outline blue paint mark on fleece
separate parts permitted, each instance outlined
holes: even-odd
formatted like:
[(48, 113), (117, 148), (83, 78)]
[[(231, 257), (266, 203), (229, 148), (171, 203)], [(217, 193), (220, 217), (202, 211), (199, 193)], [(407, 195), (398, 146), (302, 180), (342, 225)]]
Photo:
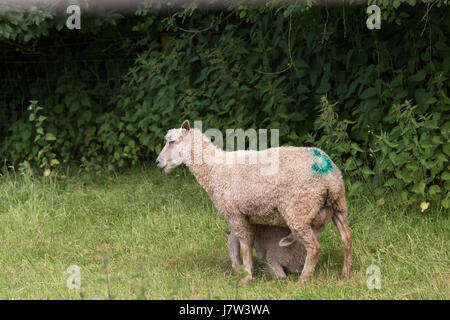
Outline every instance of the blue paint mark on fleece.
[(318, 158), (319, 161), (315, 161), (315, 163), (311, 166), (312, 171), (318, 174), (325, 174), (332, 171), (333, 169), (332, 163), (329, 157), (325, 154), (317, 149), (312, 149), (313, 155)]

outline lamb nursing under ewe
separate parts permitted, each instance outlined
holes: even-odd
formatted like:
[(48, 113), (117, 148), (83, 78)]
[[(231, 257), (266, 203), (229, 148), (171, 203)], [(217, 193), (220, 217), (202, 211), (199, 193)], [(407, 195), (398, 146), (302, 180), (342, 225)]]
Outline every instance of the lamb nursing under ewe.
[[(295, 240), (289, 228), (285, 227), (258, 225), (254, 225), (255, 232), (254, 245), (258, 258), (262, 261), (266, 263), (266, 271), (273, 274), (277, 277), (281, 278), (286, 277), (285, 271), (298, 273), (302, 271), (306, 256), (306, 250), (302, 243)], [(232, 232), (228, 238), (228, 243), (229, 253), (233, 269), (239, 273), (239, 268), (242, 264), (240, 253), (240, 247), (239, 238)]]
[[(317, 148), (289, 147), (270, 148), (264, 151), (243, 151), (226, 152), (216, 147), (200, 130), (190, 127), (189, 122), (185, 120), (180, 129), (170, 129), (165, 137), (166, 143), (156, 161), (157, 166), (167, 174), (181, 164), (185, 164), (208, 194), (215, 205), (220, 215), (228, 221), (232, 229), (232, 235), (238, 239), (240, 252), (243, 258), (243, 265), (248, 274), (240, 283), (245, 284), (253, 279), (253, 268), (252, 253), (257, 225), (289, 227), (292, 237), (301, 242), (306, 250), (306, 256), (299, 280), (300, 285), (310, 278), (319, 259), (321, 249), (317, 236), (331, 219), (339, 231), (344, 248), (344, 260), (342, 277), (349, 276), (351, 271), (351, 259), (352, 241), (351, 230), (348, 224), (345, 191), (341, 172), (326, 154)], [(273, 164), (252, 161), (255, 155), (259, 156), (276, 153), (277, 170), (269, 175), (260, 170)], [(233, 162), (217, 160), (234, 157), (240, 157), (246, 161)], [(242, 263), (240, 259), (236, 259), (236, 264)]]
[[(302, 271), (306, 256), (306, 250), (303, 244), (294, 238), (289, 228), (284, 227), (261, 225), (254, 225), (255, 236), (254, 237), (254, 247), (258, 257), (262, 261), (266, 263), (266, 271), (273, 274), (279, 278), (287, 277), (285, 271), (298, 273)], [(242, 264), (240, 253), (240, 247), (239, 238), (232, 232), (228, 238), (228, 245), (229, 253), (232, 264), (232, 268), (239, 273), (239, 268)], [(317, 239), (323, 229), (314, 231)], [(321, 210), (331, 210), (331, 207), (326, 207)]]

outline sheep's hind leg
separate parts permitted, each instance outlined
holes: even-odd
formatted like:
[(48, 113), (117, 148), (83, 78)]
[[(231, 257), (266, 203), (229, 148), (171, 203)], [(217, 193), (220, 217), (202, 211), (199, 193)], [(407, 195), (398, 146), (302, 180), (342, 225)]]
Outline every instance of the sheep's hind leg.
[(319, 243), (316, 238), (315, 234), (311, 227), (307, 225), (299, 227), (297, 234), (300, 239), (304, 244), (306, 248), (307, 254), (305, 261), (304, 266), (299, 279), (298, 284), (302, 284), (310, 279), (319, 260), (321, 248)]
[(311, 226), (311, 222), (316, 215), (320, 208), (318, 207), (312, 207), (306, 208), (302, 206), (296, 206), (286, 211), (285, 216), (288, 226), (295, 236), (304, 244), (307, 253), (304, 265), (299, 280), (296, 284), (301, 285), (310, 279), (319, 260), (321, 248), (314, 231)]
[(345, 215), (340, 212), (336, 212), (332, 219), (335, 225), (339, 231), (344, 248), (344, 261), (342, 273), (341, 277), (343, 278), (351, 276), (351, 267), (352, 245), (352, 234)]

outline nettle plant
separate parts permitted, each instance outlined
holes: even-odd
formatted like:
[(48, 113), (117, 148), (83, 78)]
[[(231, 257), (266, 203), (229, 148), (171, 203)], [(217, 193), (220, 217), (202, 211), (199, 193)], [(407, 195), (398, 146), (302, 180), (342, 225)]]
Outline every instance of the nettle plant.
[[(44, 131), (44, 123), (48, 118), (39, 112), (45, 108), (39, 106), (38, 101), (32, 99), (28, 108), (29, 115), (28, 119), (31, 126), (28, 126), (29, 136), (35, 138), (30, 140), (30, 151), (27, 160), (19, 164), (19, 168), (29, 168), (29, 161), (38, 166), (39, 168), (48, 169), (54, 168), (60, 164), (55, 149), (55, 144), (56, 138), (52, 133)], [(22, 142), (26, 144), (26, 141)]]
[[(427, 207), (430, 201), (438, 206), (450, 208), (450, 165), (448, 160), (450, 153), (450, 121), (443, 120), (444, 115), (440, 112), (434, 112), (424, 115), (417, 115), (415, 111), (417, 107), (412, 105), (408, 100), (403, 103), (393, 104), (384, 120), (392, 125), (390, 130), (380, 130), (376, 133), (369, 130), (371, 135), (370, 147), (366, 151), (356, 142), (351, 140), (347, 132), (349, 127), (353, 122), (346, 120), (340, 120), (333, 108), (337, 103), (330, 104), (326, 97), (321, 97), (320, 114), (315, 123), (316, 132), (305, 139), (306, 144), (319, 147), (327, 151), (330, 156), (341, 168), (346, 179), (346, 187), (350, 195), (357, 195), (367, 187), (378, 204), (384, 203), (384, 196), (393, 191), (400, 195), (400, 201), (407, 205), (422, 203)], [(315, 138), (320, 132), (320, 139)]]
[(437, 112), (419, 116), (414, 113), (415, 107), (408, 100), (403, 103), (393, 105), (387, 117), (388, 121), (396, 124), (389, 132), (381, 131), (375, 138), (373, 152), (376, 160), (372, 175), (378, 180), (379, 189), (393, 190), (399, 192), (402, 201), (407, 205), (415, 202), (432, 200), (436, 202), (441, 201), (442, 206), (450, 208), (450, 197), (448, 191), (450, 187), (450, 167), (448, 159), (450, 155), (450, 120), (440, 126), (442, 114)]
[[(319, 115), (314, 124), (315, 128), (315, 132), (306, 136), (305, 142), (307, 145), (316, 146), (326, 151), (330, 156), (342, 170), (345, 178), (346, 187), (350, 195), (356, 195), (364, 190), (364, 180), (367, 187), (372, 186), (367, 182), (371, 171), (367, 162), (363, 160), (364, 151), (357, 142), (351, 140), (348, 133), (348, 127), (354, 123), (354, 121), (346, 120), (341, 120), (334, 109), (337, 103), (331, 104), (325, 96), (322, 96), (320, 100)], [(316, 138), (320, 131), (320, 139)]]

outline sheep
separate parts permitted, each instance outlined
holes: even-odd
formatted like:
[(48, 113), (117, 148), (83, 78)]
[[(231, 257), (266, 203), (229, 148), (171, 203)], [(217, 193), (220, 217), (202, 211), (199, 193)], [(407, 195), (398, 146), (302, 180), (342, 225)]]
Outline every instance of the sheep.
[[(259, 259), (266, 263), (267, 266), (266, 271), (273, 273), (277, 277), (282, 278), (286, 277), (285, 271), (298, 273), (302, 271), (306, 256), (306, 250), (302, 243), (295, 240), (289, 228), (285, 227), (281, 227), (260, 225), (255, 225), (255, 232), (254, 247)], [(232, 267), (237, 272), (239, 272), (242, 261), (240, 254), (239, 239), (232, 231), (227, 240)], [(316, 231), (317, 238), (323, 229)], [(331, 210), (331, 208), (327, 207), (321, 210)]]
[[(340, 170), (323, 151), (317, 148), (295, 147), (283, 147), (271, 148), (264, 151), (247, 151), (243, 150), (228, 152), (218, 148), (197, 128), (190, 128), (189, 121), (185, 120), (180, 128), (169, 130), (165, 137), (166, 143), (156, 160), (156, 164), (164, 173), (168, 174), (181, 164), (185, 164), (210, 197), (220, 215), (228, 221), (234, 234), (238, 237), (246, 276), (239, 282), (242, 286), (253, 280), (253, 269), (252, 252), (255, 235), (255, 225), (287, 226), (297, 240), (303, 243), (307, 252), (304, 265), (297, 284), (302, 285), (310, 279), (318, 262), (321, 249), (316, 233), (332, 220), (339, 231), (344, 248), (344, 258), (342, 277), (350, 276), (351, 266), (352, 234), (347, 219), (347, 208), (344, 185)], [(244, 157), (245, 160), (265, 154), (277, 154), (277, 171), (272, 174), (263, 174), (261, 168), (272, 164), (248, 161), (241, 163), (222, 162), (217, 160), (235, 156)], [(333, 210), (320, 210), (324, 207), (331, 207)]]

